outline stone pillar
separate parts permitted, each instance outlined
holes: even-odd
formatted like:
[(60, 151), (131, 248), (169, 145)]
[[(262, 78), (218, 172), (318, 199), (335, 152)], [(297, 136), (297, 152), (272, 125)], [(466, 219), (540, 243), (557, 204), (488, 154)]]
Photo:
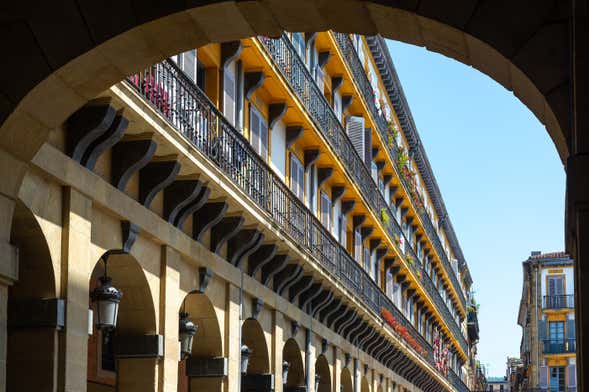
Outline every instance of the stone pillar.
[(581, 390), (589, 384), (589, 366), (587, 362), (589, 358), (589, 338), (582, 332), (589, 321), (589, 288), (582, 282), (589, 280), (589, 93), (586, 89), (589, 85), (589, 22), (589, 3), (585, 0), (574, 1), (572, 11), (573, 17), (571, 61), (572, 67), (572, 84), (573, 102), (572, 137), (569, 142), (571, 154), (567, 161), (566, 241), (567, 250), (573, 257), (575, 261), (575, 297), (577, 337), (577, 389)]
[(240, 288), (228, 283), (228, 291), (226, 308), (225, 327), (225, 351), (224, 355), (228, 358), (228, 376), (226, 381), (227, 385), (224, 391), (231, 392), (238, 392), (241, 381), (240, 367), (241, 337), (241, 330), (242, 326), (239, 313), (240, 309), (239, 301), (240, 299)]
[(159, 392), (177, 392), (179, 355), (179, 343), (178, 339), (179, 327), (179, 311), (178, 307), (181, 302), (179, 285), (180, 281), (179, 267), (181, 262), (181, 258), (178, 252), (168, 246), (162, 247), (162, 260), (160, 282), (160, 333), (164, 338), (164, 356), (162, 363), (160, 374), (159, 387)]
[(282, 375), (283, 353), (284, 341), (285, 343), (284, 334), (284, 328), (285, 322), (283, 314), (276, 310), (273, 310), (273, 323), (272, 346), (273, 357), (272, 370), (275, 382), (275, 391), (282, 391), (285, 380), (283, 380)]
[(315, 392), (315, 374), (316, 352), (315, 346), (312, 344), (313, 336), (313, 332), (309, 329), (305, 329), (305, 372), (307, 391)]
[(117, 360), (117, 392), (148, 392), (157, 391), (158, 385), (158, 364), (159, 360), (156, 358), (130, 358), (126, 359), (121, 359)]
[(0, 175), (3, 179), (0, 182), (0, 392), (6, 391), (6, 366), (7, 344), (7, 317), (8, 287), (14, 283), (18, 278), (18, 253), (16, 248), (10, 244), (11, 229), (16, 197), (24, 174), (27, 167), (24, 163), (18, 160), (13, 156), (8, 154), (0, 149)]
[(59, 386), (59, 390), (70, 392), (86, 391), (87, 379), (88, 323), (89, 295), (89, 277), (97, 260), (91, 259), (91, 235), (92, 201), (74, 189), (67, 187), (64, 191), (64, 216), (62, 241), (61, 290), (60, 297), (65, 299), (66, 315), (64, 332), (60, 336)]
[(334, 362), (333, 371), (333, 391), (337, 391), (337, 392), (341, 391), (341, 373), (343, 369), (342, 362), (342, 355), (341, 351), (338, 347), (334, 346), (333, 349), (333, 364)]

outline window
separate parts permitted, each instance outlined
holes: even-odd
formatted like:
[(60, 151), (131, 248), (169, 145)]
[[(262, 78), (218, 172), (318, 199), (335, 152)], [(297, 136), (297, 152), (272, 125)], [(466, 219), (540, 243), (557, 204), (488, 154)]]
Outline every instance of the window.
[(364, 118), (357, 116), (348, 116), (346, 124), (346, 132), (350, 139), (359, 156), (364, 160), (365, 156), (365, 137)]
[(340, 210), (339, 221), (339, 241), (341, 245), (345, 247), (346, 245), (346, 239), (347, 219), (345, 215)]
[(354, 255), (357, 262), (360, 263), (362, 262), (362, 240), (360, 228), (359, 227), (355, 229), (354, 234)]
[(314, 164), (310, 164), (307, 172), (308, 180), (307, 182), (308, 186), (307, 205), (314, 215), (317, 216), (317, 212), (316, 189), (316, 172)]
[(227, 65), (223, 71), (223, 111), (225, 116), (233, 126), (236, 124), (236, 99), (237, 95), (236, 74), (236, 70), (237, 68), (235, 60)]
[(293, 193), (302, 201), (304, 201), (304, 169), (302, 164), (298, 158), (294, 154), (290, 153), (290, 188)]
[(172, 57), (172, 59), (178, 66), (193, 82), (197, 82), (197, 53), (196, 48), (177, 55)]
[(320, 203), (321, 212), (320, 219), (321, 217), (321, 222), (327, 230), (331, 230), (331, 201), (329, 197), (325, 192), (321, 192), (321, 196)]
[(375, 182), (378, 182), (379, 178), (378, 177), (378, 168), (375, 162), (371, 160), (370, 165), (371, 173), (372, 177)]
[(565, 373), (564, 375), (565, 367), (550, 367), (550, 392), (565, 392)]
[(305, 57), (305, 43), (304, 38), (302, 33), (298, 32), (293, 32), (295, 33), (291, 33), (291, 41), (297, 52), (302, 59), (306, 58)]
[(370, 261), (371, 257), (371, 254), (368, 248), (364, 248), (363, 251), (363, 262), (364, 268), (366, 271), (370, 271), (371, 269), (371, 265)]
[(268, 129), (263, 117), (259, 111), (252, 105), (250, 105), (250, 142), (255, 151), (266, 161), (268, 154)]
[(339, 92), (335, 92), (333, 96), (333, 108), (336, 115), (336, 116), (341, 123), (342, 120), (342, 102), (341, 95)]
[(562, 276), (548, 276), (547, 280), (548, 282), (548, 295), (551, 296), (561, 296), (565, 294), (564, 283), (564, 277)]

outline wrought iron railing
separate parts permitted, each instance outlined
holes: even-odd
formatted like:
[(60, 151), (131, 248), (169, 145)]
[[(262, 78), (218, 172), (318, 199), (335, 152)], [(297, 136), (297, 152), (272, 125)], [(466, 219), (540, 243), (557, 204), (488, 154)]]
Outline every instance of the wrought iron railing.
[[(376, 106), (376, 98), (374, 92), (359, 58), (358, 54), (349, 35), (344, 33), (340, 33), (332, 32), (333, 35), (344, 58), (350, 69), (367, 105), (371, 112), (372, 116), (376, 120), (377, 129), (390, 152), (391, 156), (396, 159), (399, 152), (395, 142), (389, 142), (389, 137), (387, 120), (382, 113)], [(456, 289), (463, 308), (466, 308), (466, 300), (460, 284), (444, 250), (438, 235), (429, 216), (425, 210), (416, 208), (424, 225), (424, 229), (440, 257), (449, 277)], [(411, 189), (411, 184), (408, 184), (401, 172), (401, 168), (397, 168), (397, 173), (403, 182), (406, 189)], [(417, 194), (422, 204), (421, 197)]]
[(543, 353), (548, 354), (575, 353), (576, 349), (576, 339), (543, 339)]
[(467, 386), (459, 376), (450, 368), (448, 371), (448, 379), (458, 392), (470, 392), (469, 388)]
[(574, 308), (574, 295), (548, 295), (543, 297), (543, 309), (563, 309), (567, 308), (571, 309)]
[(202, 91), (169, 59), (128, 78), (127, 82), (204, 155), (212, 162), (277, 224), (282, 233), (300, 246), (324, 268), (326, 272), (343, 285), (349, 294), (357, 298), (371, 310), (379, 315), (384, 308), (390, 312), (424, 350), (420, 355), (433, 365), (433, 349), (430, 345), (366, 272), (333, 237), (313, 214), (256, 153), (245, 138), (231, 125)]
[[(333, 110), (315, 83), (314, 79), (288, 38), (284, 34), (279, 38), (275, 39), (262, 36), (257, 37), (275, 64), (309, 112), (318, 129), (326, 139), (344, 165), (348, 174), (357, 184), (372, 211), (379, 217), (384, 210), (390, 218), (394, 215), (374, 181), (368, 168), (357, 152)], [(450, 329), (463, 350), (467, 353), (467, 344), (457, 322), (452, 316), (437, 290), (433, 288), (433, 284), (426, 285), (426, 290), (438, 308)], [(422, 276), (426, 275), (418, 261), (418, 257), (403, 232), (396, 219), (389, 219), (389, 225), (384, 225), (392, 238), (404, 238), (406, 245), (405, 250), (417, 264), (413, 265), (415, 271)]]

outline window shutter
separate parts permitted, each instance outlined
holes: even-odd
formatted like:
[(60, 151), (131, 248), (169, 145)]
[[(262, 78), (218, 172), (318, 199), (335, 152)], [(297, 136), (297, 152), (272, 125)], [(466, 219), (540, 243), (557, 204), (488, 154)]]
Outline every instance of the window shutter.
[(260, 115), (259, 118), (259, 122), (260, 142), (260, 154), (265, 161), (267, 160), (268, 156), (268, 128), (264, 120)]
[(329, 230), (330, 230), (330, 221), (331, 221), (330, 217), (331, 213), (331, 203), (329, 198), (327, 194), (323, 192), (321, 192), (321, 220), (324, 226)]
[(292, 156), (291, 154), (290, 165), (290, 188), (293, 193), (298, 197), (300, 197), (298, 193), (299, 185), (298, 173), (298, 169), (296, 163), (296, 159), (293, 154)]
[(348, 116), (346, 124), (346, 131), (356, 151), (361, 158), (365, 158), (365, 143), (364, 118), (355, 116)]
[(194, 82), (196, 82), (196, 70), (197, 54), (196, 50), (190, 50), (182, 54), (183, 59), (182, 64), (182, 69), (190, 79)]
[(540, 366), (540, 371), (539, 384), (540, 388), (546, 389), (548, 382), (548, 367), (546, 366)]
[(369, 169), (371, 168), (372, 158), (372, 133), (370, 128), (365, 128), (364, 131), (364, 148), (365, 146), (364, 159), (365, 163)]
[(345, 248), (346, 244), (346, 233), (347, 219), (345, 215), (343, 214), (341, 214), (340, 231), (340, 244), (344, 246)]
[(539, 320), (538, 323), (538, 339), (541, 341), (545, 339), (546, 339), (546, 321), (544, 320)]
[(297, 160), (298, 166), (298, 178), (299, 176), (298, 182), (299, 190), (298, 195), (299, 193), (299, 197), (302, 201), (304, 198), (304, 169), (300, 161)]
[(576, 387), (576, 364), (571, 364), (567, 366), (568, 376), (568, 386), (569, 388), (574, 387)]
[(568, 319), (566, 323), (566, 338), (569, 339), (576, 339), (575, 320), (569, 319)]
[(252, 105), (250, 112), (249, 123), (250, 121), (250, 142), (254, 149), (259, 155), (260, 152), (260, 131), (259, 126), (260, 124), (259, 119), (259, 115), (256, 109)]
[(554, 278), (549, 278), (548, 281), (548, 286), (549, 294), (550, 296), (554, 296), (556, 293), (555, 283), (556, 283)]
[(223, 94), (224, 112), (225, 116), (229, 121), (233, 125), (235, 125), (235, 100), (236, 94), (235, 71), (235, 63), (231, 62), (223, 71), (224, 78), (223, 76), (224, 96)]

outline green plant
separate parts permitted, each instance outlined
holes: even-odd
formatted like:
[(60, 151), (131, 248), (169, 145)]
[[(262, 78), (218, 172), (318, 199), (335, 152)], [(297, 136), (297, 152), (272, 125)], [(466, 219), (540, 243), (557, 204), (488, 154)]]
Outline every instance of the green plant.
[(382, 223), (386, 225), (387, 227), (390, 223), (390, 218), (385, 209), (386, 208), (382, 208), (380, 211), (381, 219)]
[(415, 263), (415, 262), (411, 255), (407, 255), (406, 258), (406, 259), (409, 263), (410, 264), (413, 266)]
[(409, 160), (409, 158), (408, 154), (403, 146), (400, 146), (398, 152), (397, 163), (399, 167), (403, 170), (403, 169), (407, 168), (407, 164)]

